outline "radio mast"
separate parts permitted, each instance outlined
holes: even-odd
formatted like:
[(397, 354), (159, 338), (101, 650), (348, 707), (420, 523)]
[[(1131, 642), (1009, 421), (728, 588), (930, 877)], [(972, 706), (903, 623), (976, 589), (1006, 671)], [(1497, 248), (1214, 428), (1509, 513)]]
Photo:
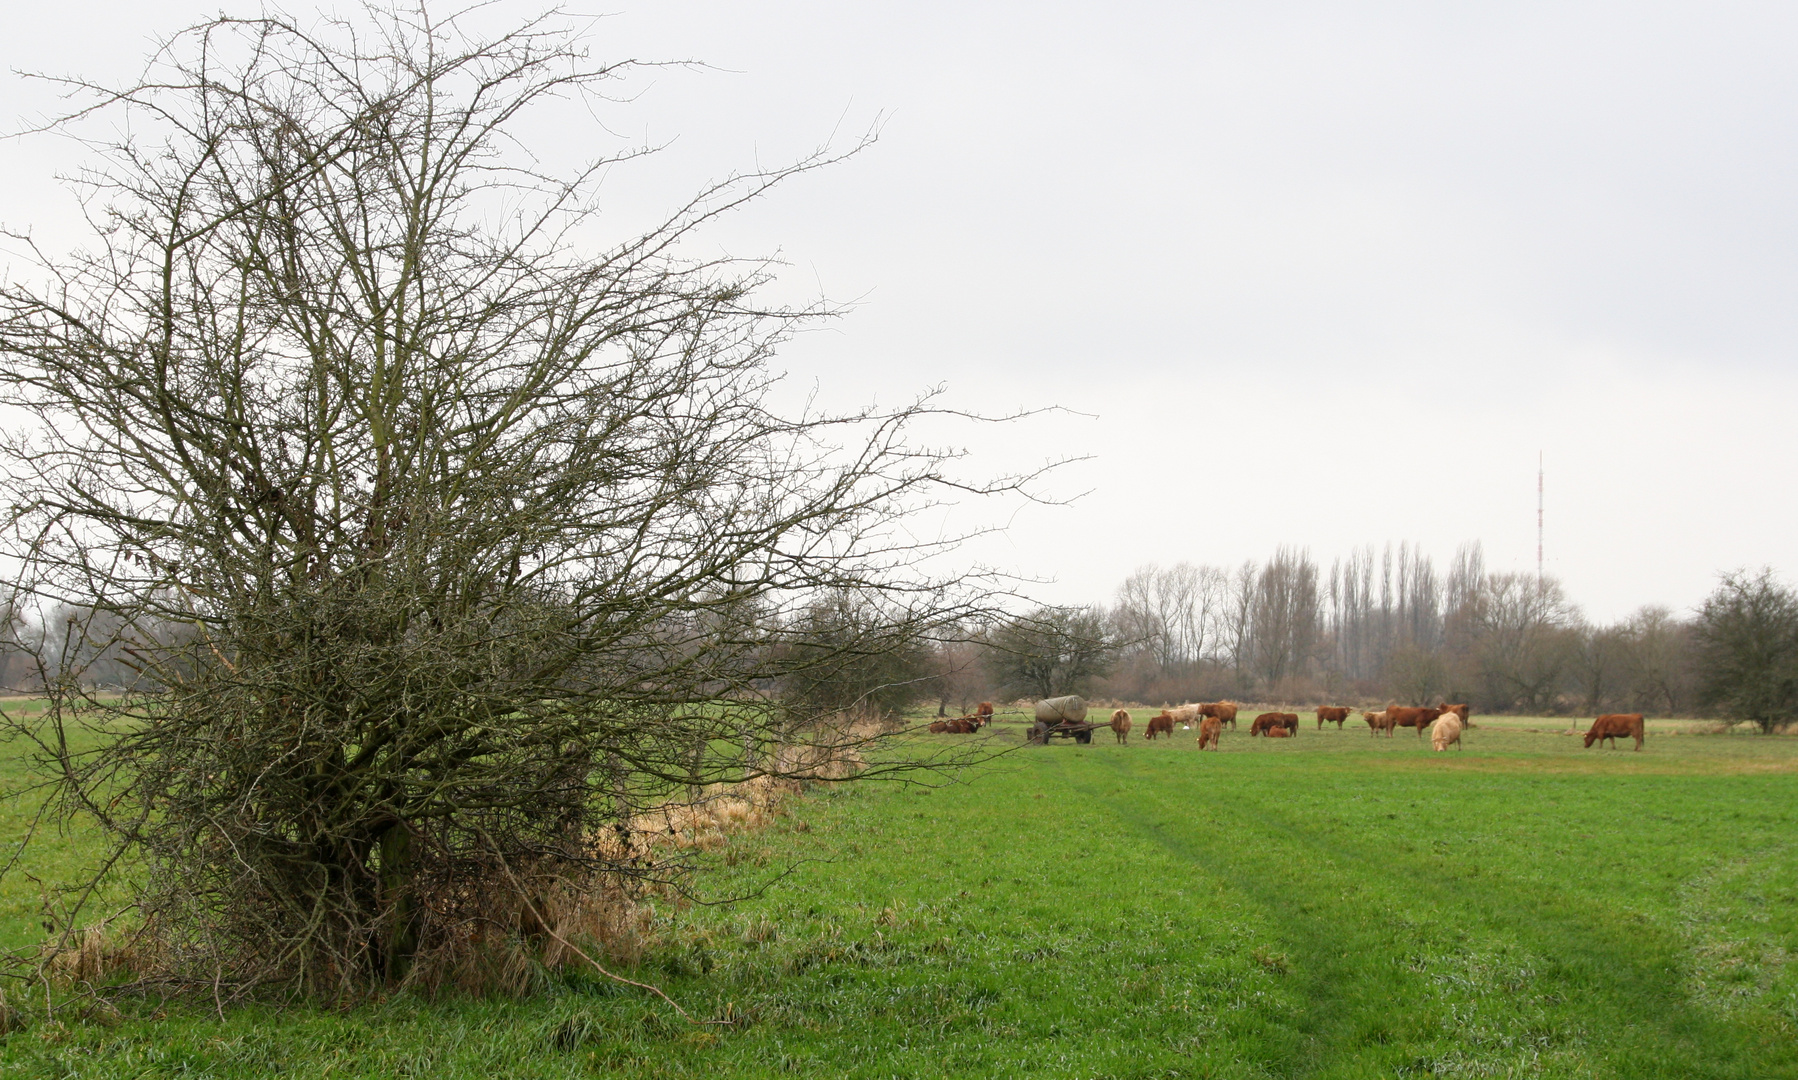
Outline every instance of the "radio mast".
[(1543, 478), (1543, 452), (1539, 450), (1538, 477), (1538, 535), (1537, 568), (1538, 588), (1539, 592), (1543, 584), (1543, 493), (1544, 489)]

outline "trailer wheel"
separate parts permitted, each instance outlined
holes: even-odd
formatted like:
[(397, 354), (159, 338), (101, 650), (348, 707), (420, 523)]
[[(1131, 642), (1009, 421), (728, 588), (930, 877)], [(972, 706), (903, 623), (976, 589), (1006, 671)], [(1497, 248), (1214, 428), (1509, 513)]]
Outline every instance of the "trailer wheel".
[(1092, 740), (1092, 735), (1091, 731), (1084, 731), (1075, 733), (1075, 740), (1081, 744), (1090, 744)]

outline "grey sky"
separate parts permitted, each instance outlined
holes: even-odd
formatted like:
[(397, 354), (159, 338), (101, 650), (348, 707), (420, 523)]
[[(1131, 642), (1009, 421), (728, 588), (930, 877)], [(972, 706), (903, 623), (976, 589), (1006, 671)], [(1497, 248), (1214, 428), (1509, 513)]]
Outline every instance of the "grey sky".
[[(1458, 542), (1479, 538), (1496, 568), (1534, 568), (1535, 456), (1548, 456), (1548, 565), (1595, 618), (1616, 617), (1645, 602), (1692, 606), (1723, 567), (1798, 564), (1798, 440), (1789, 418), (1797, 382), (1798, 7), (1769, 4), (642, 3), (621, 5), (591, 30), (598, 56), (706, 60), (714, 70), (663, 69), (636, 82), (639, 99), (604, 116), (618, 135), (675, 142), (654, 166), (615, 181), (621, 221), (729, 169), (790, 158), (833, 136), (843, 145), (882, 116), (879, 142), (850, 162), (805, 178), (706, 238), (739, 255), (778, 252), (792, 264), (782, 287), (858, 301), (845, 320), (794, 343), (785, 361), (833, 400), (894, 399), (943, 381), (955, 402), (987, 410), (1056, 403), (1098, 418), (955, 433), (993, 467), (1067, 453), (1092, 453), (1054, 486), (1090, 494), (1070, 508), (1023, 510), (1008, 534), (973, 553), (1057, 582), (1038, 591), (1052, 600), (1103, 600), (1137, 563), (1258, 559), (1280, 542), (1308, 545), (1323, 562), (1357, 544), (1414, 539), (1445, 560)], [(135, 68), (147, 38), (217, 9), (217, 3), (69, 3), (10, 11), (3, 66), (120, 75)], [(43, 142), (0, 149), (0, 219), (66, 235), (70, 201), (42, 176), (72, 148)], [(5, 77), (9, 115), (47, 107), (40, 91)], [(604, 132), (580, 128), (552, 134), (572, 153), (610, 146)]]

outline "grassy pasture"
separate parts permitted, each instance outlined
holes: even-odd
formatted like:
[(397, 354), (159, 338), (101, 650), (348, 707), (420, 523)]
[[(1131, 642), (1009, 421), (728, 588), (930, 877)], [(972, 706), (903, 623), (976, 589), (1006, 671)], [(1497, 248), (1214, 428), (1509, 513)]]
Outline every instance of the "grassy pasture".
[[(693, 1029), (640, 993), (577, 977), (532, 1000), (424, 1002), (404, 997), (348, 1012), (239, 1010), (220, 1022), (189, 1006), (126, 1005), (122, 1018), (29, 1027), (0, 1044), (0, 1073), (25, 1076), (740, 1076), (1397, 1077), (1402, 1076), (1767, 1077), (1798, 1076), (1798, 738), (1679, 733), (1686, 725), (1652, 725), (1645, 752), (1584, 750), (1565, 719), (1477, 718), (1464, 753), (1433, 754), (1408, 731), (1376, 741), (1358, 721), (1273, 742), (1226, 731), (1222, 753), (1198, 753), (1191, 732), (1145, 744), (1142, 711), (1128, 747), (1099, 731), (1092, 746), (1022, 747), (1022, 716), (1005, 714), (985, 738), (1011, 752), (942, 786), (852, 785), (800, 799), (774, 829), (738, 837), (715, 856), (714, 895), (767, 889), (734, 907), (661, 907), (656, 940), (637, 976), (658, 982), (696, 1013), (737, 1018), (730, 1028)], [(29, 889), (0, 882), (0, 931), (10, 943), (34, 938)], [(80, 837), (57, 837), (34, 870), (47, 878), (87, 857)]]

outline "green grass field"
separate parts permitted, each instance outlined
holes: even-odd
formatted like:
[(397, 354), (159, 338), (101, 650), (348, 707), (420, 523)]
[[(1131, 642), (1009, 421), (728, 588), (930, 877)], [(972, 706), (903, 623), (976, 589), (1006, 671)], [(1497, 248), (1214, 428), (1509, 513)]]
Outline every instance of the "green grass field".
[[(1409, 732), (1377, 741), (1356, 725), (1274, 742), (1226, 732), (1223, 753), (1198, 753), (1191, 732), (1148, 744), (1133, 742), (1023, 747), (1017, 717), (1002, 717), (988, 738), (1008, 753), (939, 787), (852, 785), (798, 799), (775, 828), (734, 838), (705, 882), (714, 896), (769, 887), (735, 906), (659, 910), (656, 943), (636, 975), (659, 983), (696, 1014), (736, 1018), (730, 1027), (693, 1028), (640, 992), (577, 977), (532, 1000), (424, 1002), (404, 997), (346, 1012), (238, 1010), (221, 1022), (195, 1007), (126, 1006), (123, 1018), (34, 1025), (4, 1038), (0, 1071), (18, 1076), (459, 1076), (1744, 1077), (1798, 1077), (1798, 788), (1798, 738), (1678, 733), (1687, 725), (1653, 725), (1645, 752), (1584, 750), (1566, 720), (1479, 719), (1463, 753), (1433, 754)], [(31, 939), (31, 889), (0, 882), (6, 942)], [(46, 848), (43, 874), (81, 863), (79, 836)]]

